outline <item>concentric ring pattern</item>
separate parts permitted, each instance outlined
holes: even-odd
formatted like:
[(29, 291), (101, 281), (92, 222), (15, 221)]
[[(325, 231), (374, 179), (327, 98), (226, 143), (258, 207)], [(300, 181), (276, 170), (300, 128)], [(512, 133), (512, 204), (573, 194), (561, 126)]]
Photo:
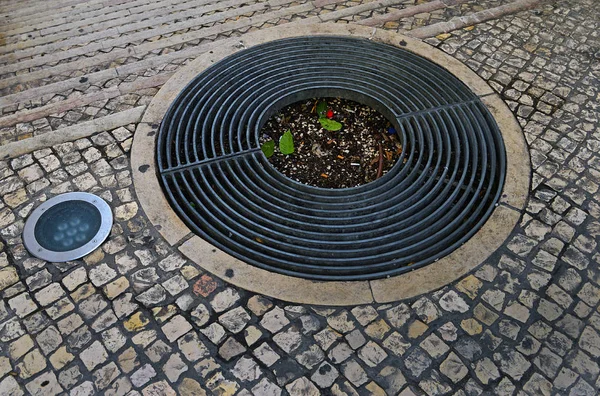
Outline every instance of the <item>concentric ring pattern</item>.
[[(500, 197), (506, 169), (504, 146), (499, 129), (489, 111), (464, 84), (440, 66), (402, 49), (361, 39), (325, 36), (278, 40), (246, 49), (224, 59), (197, 76), (174, 101), (162, 122), (157, 139), (158, 175), (172, 207), (194, 232), (222, 250), (254, 266), (289, 275), (322, 280), (346, 280), (373, 279), (396, 275), (430, 263), (448, 254), (469, 239), (489, 217)], [(386, 116), (394, 125), (403, 143), (403, 154), (392, 170), (375, 182), (349, 189), (325, 189), (304, 185), (287, 178), (272, 167), (259, 149), (260, 128), (272, 114), (288, 104), (309, 98), (324, 96), (351, 99), (370, 105)]]

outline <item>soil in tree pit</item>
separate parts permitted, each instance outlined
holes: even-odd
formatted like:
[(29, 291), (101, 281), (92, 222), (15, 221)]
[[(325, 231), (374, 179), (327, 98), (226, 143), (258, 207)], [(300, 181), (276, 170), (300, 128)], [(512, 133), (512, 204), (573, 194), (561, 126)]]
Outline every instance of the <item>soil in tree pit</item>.
[[(276, 169), (290, 178), (305, 184), (327, 188), (344, 188), (353, 187), (371, 182), (390, 170), (402, 153), (402, 147), (395, 130), (383, 115), (368, 106), (344, 99), (320, 98), (294, 103), (284, 108), (268, 120), (262, 129), (261, 144), (272, 140), (275, 146), (274, 154), (268, 159)], [(282, 154), (279, 148), (280, 138), (288, 129), (293, 137), (294, 153), (287, 155)], [(336, 131), (328, 130), (323, 127), (319, 114), (324, 118), (341, 123), (341, 129)]]

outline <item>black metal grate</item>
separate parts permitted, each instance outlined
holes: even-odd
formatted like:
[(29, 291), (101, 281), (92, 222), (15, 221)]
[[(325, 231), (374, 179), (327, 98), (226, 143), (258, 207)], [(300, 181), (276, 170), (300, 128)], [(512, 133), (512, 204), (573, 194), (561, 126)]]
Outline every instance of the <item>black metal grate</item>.
[[(160, 127), (157, 149), (159, 175), (171, 205), (192, 230), (215, 246), (250, 264), (280, 273), (314, 279), (331, 280), (375, 279), (398, 274), (432, 262), (456, 249), (474, 234), (488, 218), (499, 198), (505, 175), (506, 160), (501, 134), (491, 115), (475, 94), (442, 67), (402, 49), (361, 39), (317, 36), (279, 40), (241, 51), (208, 68), (188, 85), (170, 107)], [(342, 97), (370, 105), (393, 122), (405, 149), (392, 171), (372, 183), (348, 189), (325, 189), (304, 185), (285, 177), (271, 166), (260, 150), (259, 132), (268, 118), (286, 105), (313, 97)]]

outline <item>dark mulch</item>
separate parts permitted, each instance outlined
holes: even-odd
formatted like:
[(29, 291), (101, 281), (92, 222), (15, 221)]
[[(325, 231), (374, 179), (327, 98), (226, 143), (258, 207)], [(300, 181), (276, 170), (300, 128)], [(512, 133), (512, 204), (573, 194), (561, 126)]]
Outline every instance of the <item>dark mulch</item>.
[[(284, 108), (268, 120), (262, 130), (261, 144), (273, 138), (276, 147), (275, 153), (269, 160), (273, 166), (288, 177), (305, 184), (327, 188), (347, 188), (369, 183), (389, 171), (396, 162), (402, 152), (402, 148), (397, 135), (383, 115), (368, 106), (344, 99), (323, 99), (319, 98), (294, 103)], [(326, 100), (329, 109), (333, 111), (333, 118), (344, 126), (338, 131), (328, 131), (322, 128), (316, 109), (316, 102)], [(288, 128), (294, 136), (295, 153), (285, 156), (278, 151), (278, 144), (281, 136)], [(382, 168), (379, 172), (381, 158)]]

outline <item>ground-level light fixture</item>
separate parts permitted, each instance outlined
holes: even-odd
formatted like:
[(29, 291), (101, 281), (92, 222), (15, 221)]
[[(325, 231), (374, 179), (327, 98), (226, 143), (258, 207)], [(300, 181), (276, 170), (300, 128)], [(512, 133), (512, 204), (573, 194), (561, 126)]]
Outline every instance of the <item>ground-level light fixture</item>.
[(25, 223), (23, 234), (24, 245), (33, 256), (51, 262), (63, 262), (80, 258), (92, 252), (107, 238), (111, 230), (113, 220), (110, 206), (102, 199), (94, 194), (81, 192), (73, 192), (59, 195), (48, 200), (35, 209)]

